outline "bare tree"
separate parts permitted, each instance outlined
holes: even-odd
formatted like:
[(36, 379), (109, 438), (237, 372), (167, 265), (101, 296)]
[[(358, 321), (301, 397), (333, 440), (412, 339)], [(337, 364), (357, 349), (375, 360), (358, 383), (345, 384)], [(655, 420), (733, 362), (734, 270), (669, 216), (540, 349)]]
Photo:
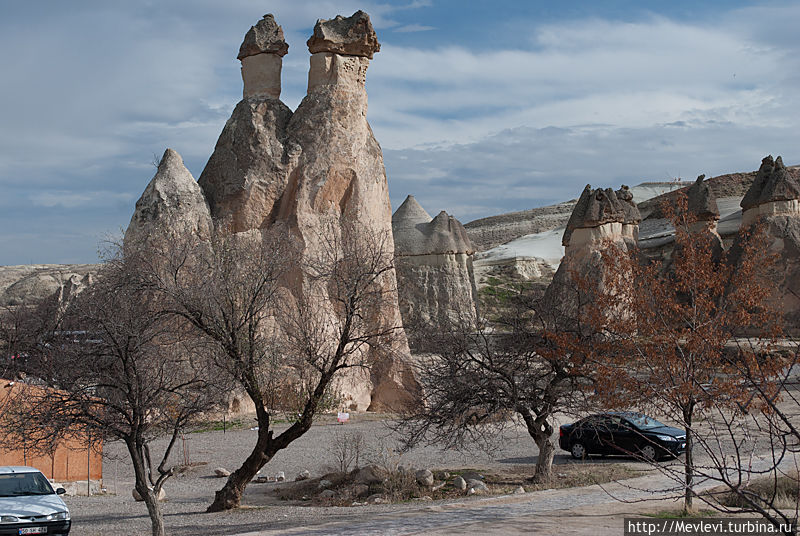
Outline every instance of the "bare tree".
[(420, 339), (426, 343), (421, 347), (422, 357), (418, 358), (417, 370), (424, 397), (415, 410), (405, 415), (400, 426), (406, 449), (419, 442), (442, 443), (449, 447), (463, 447), (468, 441), (491, 445), (497, 442), (503, 427), (517, 424), (510, 416), (515, 415), (521, 419), (539, 451), (533, 479), (538, 483), (551, 478), (555, 447), (552, 441), (555, 413), (578, 407), (583, 399), (582, 386), (587, 381), (582, 354), (563, 345), (562, 339), (566, 331), (557, 332), (552, 328), (557, 325), (577, 335), (581, 333), (577, 323), (559, 317), (559, 309), (544, 298), (533, 298), (522, 293), (512, 297), (490, 324), (485, 321), (476, 324), (464, 318), (444, 329), (426, 332)]
[[(238, 234), (219, 233), (208, 242), (197, 241), (177, 248), (174, 242), (164, 249), (160, 260), (147, 274), (150, 285), (171, 303), (166, 311), (187, 321), (214, 346), (215, 365), (234, 379), (255, 404), (259, 435), (251, 453), (220, 489), (207, 511), (219, 511), (238, 507), (247, 484), (271, 458), (310, 429), (314, 417), (331, 395), (335, 380), (344, 369), (369, 367), (367, 348), (374, 351), (389, 349), (399, 328), (380, 315), (381, 307), (394, 290), (385, 277), (393, 268), (389, 236), (330, 223), (317, 235), (317, 250), (300, 257), (285, 239), (265, 230)], [(288, 429), (275, 436), (273, 425), (274, 413), (290, 406), (297, 410), (298, 418)]]
[[(134, 467), (136, 492), (143, 498), (151, 518), (153, 535), (166, 534), (157, 496), (175, 468), (168, 466), (170, 454), (182, 429), (205, 412), (214, 409), (219, 399), (197, 340), (193, 339), (186, 323), (164, 315), (155, 295), (140, 285), (138, 258), (124, 256), (121, 252), (103, 267), (95, 283), (71, 301), (55, 328), (39, 331), (37, 342), (28, 347), (27, 377), (39, 384), (39, 388), (24, 390), (14, 412), (6, 412), (4, 426), (8, 430), (19, 430), (23, 422), (29, 439), (48, 447), (54, 435), (124, 441)], [(171, 438), (160, 457), (153, 458), (150, 446), (152, 440), (163, 435)]]
[[(780, 315), (770, 308), (768, 299), (773, 289), (766, 276), (774, 260), (766, 251), (756, 230), (746, 241), (747, 260), (734, 267), (716, 256), (708, 230), (695, 230), (694, 219), (687, 209), (686, 196), (678, 196), (676, 206), (666, 205), (663, 209), (677, 231), (673, 265), (666, 271), (660, 262), (644, 263), (635, 255), (628, 256), (610, 246), (603, 252), (606, 286), (595, 298), (594, 312), (588, 315), (596, 335), (583, 350), (591, 359), (596, 370), (594, 386), (598, 405), (609, 407), (643, 409), (679, 424), (685, 431), (686, 453), (682, 467), (656, 465), (681, 489), (686, 511), (693, 508), (697, 478), (725, 482), (736, 472), (741, 478), (753, 469), (754, 442), (748, 420), (761, 409), (753, 389), (774, 393), (777, 379), (787, 363), (778, 356), (760, 360), (760, 352), (748, 352), (731, 343), (741, 332), (756, 336), (767, 349), (780, 334)], [(762, 376), (747, 386), (737, 370), (743, 366), (757, 368)], [(704, 457), (699, 461), (695, 458), (700, 452)]]

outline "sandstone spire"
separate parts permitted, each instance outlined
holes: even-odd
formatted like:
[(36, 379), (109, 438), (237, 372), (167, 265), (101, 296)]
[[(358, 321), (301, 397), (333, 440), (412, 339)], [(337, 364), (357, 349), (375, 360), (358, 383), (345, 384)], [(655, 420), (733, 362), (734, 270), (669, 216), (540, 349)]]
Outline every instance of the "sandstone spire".
[(215, 149), (198, 181), (204, 192), (215, 220), (235, 232), (267, 227), (275, 220), (279, 202), (288, 182), (284, 143), (291, 110), (279, 100), (282, 57), (289, 48), (283, 38), (283, 32), (270, 13), (247, 32), (238, 55), (242, 62), (242, 75), (244, 83), (244, 98), (237, 105), (219, 137)]
[(156, 234), (174, 234), (187, 232), (196, 233), (202, 236), (208, 236), (212, 227), (209, 209), (200, 187), (186, 168), (179, 154), (171, 149), (166, 149), (155, 175), (148, 185), (139, 199), (125, 235), (126, 244), (133, 240), (145, 240)]
[(641, 215), (637, 206), (633, 200), (633, 194), (627, 185), (622, 185), (620, 189), (615, 192), (616, 197), (619, 203), (623, 213), (622, 228), (622, 234), (624, 240), (629, 250), (638, 245), (639, 225), (642, 219)]

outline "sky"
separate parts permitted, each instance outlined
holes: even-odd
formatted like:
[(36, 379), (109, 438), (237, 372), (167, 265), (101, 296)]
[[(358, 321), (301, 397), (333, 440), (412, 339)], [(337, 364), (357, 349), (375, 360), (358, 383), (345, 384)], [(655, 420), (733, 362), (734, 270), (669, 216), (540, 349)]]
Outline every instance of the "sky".
[(754, 170), (766, 154), (782, 155), (786, 164), (800, 164), (800, 5), (795, 1), (738, 2), (734, 0), (604, 1), (595, 0), (466, 2), (455, 0), (299, 1), (211, 0), (46, 0), (0, 4), (0, 265), (96, 262), (98, 247), (127, 227), (136, 201), (155, 172), (153, 164), (168, 146), (178, 151), (197, 179), (242, 91), (237, 51), (246, 31), (266, 13), (273, 13), (291, 47), (284, 58), (282, 100), (294, 110), (305, 95), (309, 56), (305, 43), (317, 19), (364, 10), (370, 14), (382, 46), (367, 72), (368, 119), (383, 150), (393, 208), (412, 193), (430, 214), (445, 210), (465, 223), (477, 218), (541, 206), (577, 197), (587, 183), (601, 187)]

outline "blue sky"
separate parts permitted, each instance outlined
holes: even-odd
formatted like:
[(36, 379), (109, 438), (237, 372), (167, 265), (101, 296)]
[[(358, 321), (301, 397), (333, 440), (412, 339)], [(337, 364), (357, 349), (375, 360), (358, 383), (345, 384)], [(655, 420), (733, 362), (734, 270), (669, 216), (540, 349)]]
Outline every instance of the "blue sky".
[(788, 164), (800, 164), (800, 35), (800, 6), (795, 2), (670, 1), (472, 2), (424, 0), (341, 2), (331, 1), (174, 0), (148, 1), (75, 0), (0, 3), (0, 264), (94, 262), (99, 242), (127, 225), (136, 201), (155, 171), (151, 160), (169, 146), (180, 152), (195, 178), (203, 169), (221, 129), (242, 92), (237, 51), (245, 31), (265, 13), (272, 12), (285, 31), (291, 49), (284, 59), (282, 100), (294, 109), (304, 95), (309, 58), (305, 43), (316, 20), (363, 9), (371, 15), (382, 44), (368, 71), (369, 120), (384, 151), (393, 207), (412, 193), (430, 213), (446, 210), (465, 222), (479, 217), (538, 206), (576, 197), (586, 183), (601, 186), (756, 169), (764, 154), (782, 155)]

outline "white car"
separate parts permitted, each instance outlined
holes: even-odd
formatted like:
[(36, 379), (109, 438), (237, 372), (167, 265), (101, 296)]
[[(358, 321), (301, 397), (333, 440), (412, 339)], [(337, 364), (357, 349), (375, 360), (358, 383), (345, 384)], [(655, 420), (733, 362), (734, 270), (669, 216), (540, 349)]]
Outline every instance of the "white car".
[(66, 493), (63, 488), (53, 489), (46, 477), (38, 469), (22, 466), (0, 466), (0, 536), (12, 535), (16, 536), (33, 534), (60, 535), (68, 536), (71, 526), (70, 514), (66, 505), (59, 495)]

